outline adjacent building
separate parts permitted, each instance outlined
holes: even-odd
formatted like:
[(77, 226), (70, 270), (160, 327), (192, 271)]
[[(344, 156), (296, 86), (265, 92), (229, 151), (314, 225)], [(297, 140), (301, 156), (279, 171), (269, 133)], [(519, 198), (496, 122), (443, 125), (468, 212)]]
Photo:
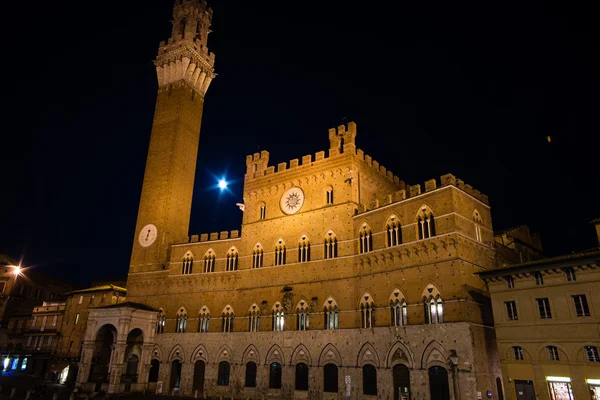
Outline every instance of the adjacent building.
[(585, 252), (528, 262), (479, 273), (482, 279), (487, 282), (492, 301), (499, 355), (501, 364), (505, 396), (506, 400), (559, 400), (600, 399), (600, 248)]

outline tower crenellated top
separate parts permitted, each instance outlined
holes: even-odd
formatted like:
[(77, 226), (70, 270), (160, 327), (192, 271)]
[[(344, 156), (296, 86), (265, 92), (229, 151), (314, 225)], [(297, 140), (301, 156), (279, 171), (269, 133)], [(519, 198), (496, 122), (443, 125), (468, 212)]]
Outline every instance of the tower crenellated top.
[(355, 141), (357, 133), (356, 123), (350, 122), (346, 125), (341, 125), (336, 128), (329, 129), (330, 153), (331, 156), (340, 154), (345, 152), (354, 153), (356, 152), (356, 146)]
[(179, 82), (184, 82), (194, 90), (202, 95), (205, 94), (212, 80), (216, 75), (214, 71), (214, 65), (215, 57), (214, 53), (209, 53), (207, 44), (213, 12), (204, 0), (176, 0), (173, 11), (172, 30), (171, 38), (166, 42), (160, 43), (157, 59), (153, 62), (156, 66), (158, 80), (160, 88)]

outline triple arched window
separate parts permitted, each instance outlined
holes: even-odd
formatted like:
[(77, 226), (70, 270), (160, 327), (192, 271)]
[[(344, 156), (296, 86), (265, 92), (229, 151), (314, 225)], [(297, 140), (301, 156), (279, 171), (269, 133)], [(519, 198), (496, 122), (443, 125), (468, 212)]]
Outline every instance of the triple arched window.
[(337, 239), (335, 235), (332, 231), (329, 231), (326, 235), (324, 241), (324, 251), (325, 259), (335, 258), (338, 256)]
[(308, 303), (302, 299), (298, 304), (296, 311), (296, 330), (300, 331), (304, 331), (309, 330), (309, 312)]
[(188, 251), (185, 255), (182, 261), (182, 273), (183, 275), (187, 274), (191, 274), (193, 270), (193, 264), (194, 260), (193, 255), (192, 253)]
[(187, 313), (184, 308), (180, 308), (176, 316), (176, 333), (185, 333), (187, 329)]
[(229, 305), (228, 305), (223, 309), (222, 314), (222, 332), (232, 332), (233, 330), (234, 314), (233, 308)]
[(298, 262), (305, 262), (310, 261), (310, 243), (307, 237), (306, 236), (302, 236), (302, 237), (298, 244)]
[(422, 206), (417, 215), (417, 222), (418, 236), (419, 240), (430, 238), (436, 235), (435, 230), (435, 224), (434, 217), (433, 213), (430, 208), (424, 205)]
[(249, 312), (249, 316), (248, 331), (251, 332), (256, 332), (260, 331), (260, 311), (259, 307), (255, 304), (254, 304), (250, 307)]
[(372, 251), (372, 233), (370, 227), (366, 223), (362, 225), (359, 234), (359, 253), (366, 253)]
[(276, 302), (272, 309), (272, 330), (275, 331), (283, 331), (284, 329), (284, 312), (283, 308), (279, 302)]
[(360, 303), (361, 321), (361, 328), (372, 328), (375, 326), (375, 322), (374, 303), (372, 297), (366, 292), (361, 299)]
[(286, 249), (285, 242), (281, 239), (279, 239), (275, 247), (275, 265), (284, 265), (286, 262)]
[(216, 256), (213, 250), (209, 249), (205, 255), (204, 260), (204, 273), (209, 273), (214, 272), (214, 269)]
[(391, 325), (394, 326), (407, 326), (407, 304), (403, 296), (399, 290), (396, 288), (390, 297)]
[(324, 303), (324, 330), (331, 330), (338, 329), (339, 315), (339, 310), (336, 301), (330, 296)]
[(386, 225), (387, 237), (387, 246), (389, 247), (396, 246), (402, 243), (402, 230), (398, 218), (393, 214), (388, 220)]
[(437, 324), (443, 322), (443, 302), (438, 290), (434, 286), (430, 284), (426, 288), (423, 293), (423, 298), (424, 314), (425, 318), (424, 322), (427, 324)]
[(263, 265), (263, 249), (261, 245), (260, 244), (256, 244), (253, 250), (252, 259), (252, 268), (261, 268)]
[(237, 250), (233, 247), (228, 251), (226, 258), (226, 271), (236, 271), (238, 268), (238, 254)]
[(209, 310), (205, 305), (201, 310), (198, 316), (199, 321), (198, 324), (198, 332), (202, 332), (204, 333), (209, 332), (210, 314)]

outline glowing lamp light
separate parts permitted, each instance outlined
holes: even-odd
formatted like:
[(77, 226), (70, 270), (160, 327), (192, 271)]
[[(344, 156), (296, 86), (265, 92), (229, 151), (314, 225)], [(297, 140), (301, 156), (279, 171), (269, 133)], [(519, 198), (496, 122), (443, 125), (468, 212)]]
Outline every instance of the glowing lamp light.
[(220, 179), (218, 183), (219, 188), (222, 190), (226, 189), (228, 185), (227, 181), (224, 179)]
[(14, 266), (13, 273), (13, 274), (18, 276), (19, 275), (21, 274), (21, 267), (19, 266)]

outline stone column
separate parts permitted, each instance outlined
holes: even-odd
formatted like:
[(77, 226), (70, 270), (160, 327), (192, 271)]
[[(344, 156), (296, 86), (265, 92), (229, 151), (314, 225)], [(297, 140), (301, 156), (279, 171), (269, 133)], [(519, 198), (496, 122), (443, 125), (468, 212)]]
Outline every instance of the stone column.
[(410, 379), (411, 399), (429, 399), (430, 397), (429, 375), (429, 371), (425, 369), (411, 369), (410, 372)]
[(124, 361), (124, 355), (126, 347), (126, 342), (119, 341), (113, 348), (111, 355), (111, 360), (109, 368), (110, 373), (109, 384), (107, 393), (116, 393), (120, 392), (121, 377), (123, 373), (125, 366)]
[(94, 342), (84, 342), (80, 359), (77, 377), (76, 378), (76, 385), (80, 386), (88, 381), (94, 349)]
[(158, 381), (162, 382), (162, 393), (167, 394), (169, 393), (170, 387), (170, 383), (169, 381), (171, 369), (171, 363), (165, 361), (161, 361), (159, 365), (159, 374)]
[(193, 380), (194, 366), (192, 363), (183, 361), (182, 364), (180, 384), (180, 395), (193, 396), (192, 388)]

